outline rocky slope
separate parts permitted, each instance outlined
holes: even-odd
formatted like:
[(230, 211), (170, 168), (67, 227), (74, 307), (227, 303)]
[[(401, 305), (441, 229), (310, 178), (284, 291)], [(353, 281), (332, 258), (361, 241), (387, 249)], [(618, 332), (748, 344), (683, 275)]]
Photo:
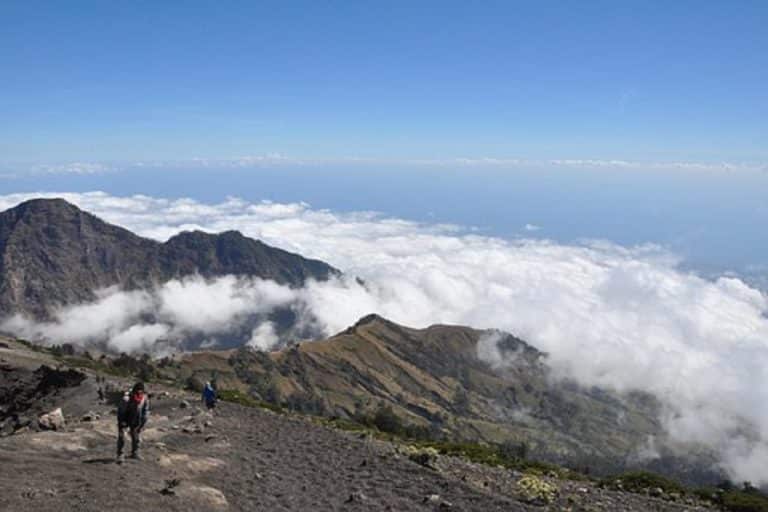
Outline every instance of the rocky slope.
[[(61, 408), (65, 421), (54, 430), (39, 430), (39, 422), (30, 423), (9, 436), (0, 436), (0, 509), (48, 511), (159, 510), (198, 511), (226, 510), (321, 511), (339, 510), (478, 511), (568, 510), (577, 511), (641, 511), (708, 510), (707, 505), (689, 497), (651, 496), (608, 489), (594, 481), (561, 479), (553, 475), (526, 473), (472, 463), (460, 457), (430, 455), (428, 463), (413, 456), (410, 446), (373, 439), (370, 435), (339, 431), (312, 418), (223, 403), (211, 415), (195, 405), (198, 397), (156, 382), (149, 385), (154, 411), (144, 435), (143, 461), (128, 461), (123, 465), (114, 464), (115, 420), (109, 390), (120, 390), (131, 384), (128, 380), (82, 368), (74, 370), (62, 366), (52, 370), (56, 375), (73, 372), (82, 375), (78, 379), (51, 380), (51, 371), (39, 371), (40, 365), (60, 365), (63, 360), (5, 339), (0, 346), (0, 392), (11, 387), (37, 399), (16, 411), (34, 418), (48, 408)], [(9, 393), (4, 393), (0, 405), (7, 413)]]
[(215, 235), (198, 232), (184, 232), (162, 243), (140, 237), (123, 228), (109, 224), (61, 199), (35, 199), (0, 213), (0, 317), (13, 313), (22, 313), (38, 319), (48, 318), (56, 307), (95, 300), (97, 290), (116, 285), (127, 290), (147, 287), (176, 278), (194, 274), (210, 277), (229, 275), (257, 277), (299, 287), (308, 279), (325, 280), (339, 271), (320, 261), (308, 259), (267, 245), (232, 231)]
[[(687, 457), (677, 457), (672, 450), (665, 451), (664, 433), (658, 421), (658, 404), (651, 396), (640, 393), (619, 394), (553, 379), (546, 365), (546, 356), (521, 340), (507, 334), (455, 326), (438, 325), (423, 329), (409, 329), (372, 314), (340, 334), (322, 341), (302, 343), (270, 354), (243, 348), (227, 352), (200, 352), (181, 355), (176, 365), (163, 370), (183, 382), (193, 376), (202, 381), (215, 377), (222, 386), (243, 391), (265, 401), (276, 403), (307, 413), (359, 420), (375, 416), (381, 409), (390, 410), (416, 435), (428, 438), (477, 441), (506, 445), (530, 456), (601, 475), (631, 468), (650, 468), (692, 483), (716, 483), (723, 475), (712, 469), (714, 460), (700, 447), (683, 447)], [(491, 336), (506, 363), (496, 367), (478, 357), (478, 343), (487, 344)], [(659, 458), (643, 459), (640, 454), (652, 437), (661, 453)]]

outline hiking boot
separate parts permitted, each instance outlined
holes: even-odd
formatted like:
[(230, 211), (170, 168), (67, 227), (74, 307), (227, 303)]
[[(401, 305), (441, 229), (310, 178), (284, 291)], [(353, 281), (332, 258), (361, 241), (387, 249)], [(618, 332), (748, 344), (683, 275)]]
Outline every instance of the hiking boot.
[(137, 452), (133, 452), (130, 457), (131, 459), (140, 461), (143, 460), (143, 459), (139, 453)]
[(123, 454), (119, 454), (116, 458), (116, 463), (118, 464), (122, 464), (125, 460), (125, 458)]

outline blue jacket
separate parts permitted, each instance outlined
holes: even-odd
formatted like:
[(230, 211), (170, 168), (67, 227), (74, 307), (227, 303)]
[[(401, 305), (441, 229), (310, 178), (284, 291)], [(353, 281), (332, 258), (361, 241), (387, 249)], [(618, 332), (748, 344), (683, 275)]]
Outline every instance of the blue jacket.
[(206, 385), (203, 390), (202, 395), (202, 399), (206, 404), (210, 404), (215, 403), (216, 399), (216, 392), (210, 385)]

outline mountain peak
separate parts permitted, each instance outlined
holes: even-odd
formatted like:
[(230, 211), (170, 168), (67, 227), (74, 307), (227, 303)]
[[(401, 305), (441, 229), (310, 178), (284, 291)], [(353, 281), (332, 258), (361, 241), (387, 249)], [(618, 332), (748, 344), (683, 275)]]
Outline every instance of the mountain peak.
[(385, 323), (392, 323), (380, 315), (375, 313), (371, 313), (362, 317), (355, 323), (353, 327), (359, 327), (376, 322)]
[(14, 208), (19, 209), (42, 209), (52, 207), (65, 207), (71, 209), (75, 209), (80, 210), (77, 206), (63, 198), (57, 197), (51, 198), (36, 198), (30, 199), (21, 203)]
[(195, 229), (193, 230), (188, 230), (182, 231), (173, 236), (172, 238), (185, 238), (183, 237), (193, 238), (197, 237), (202, 238), (214, 238), (224, 236), (234, 237), (241, 238), (247, 238), (240, 231), (236, 230), (228, 230), (217, 233), (213, 233), (199, 229)]
[(308, 259), (247, 237), (237, 231), (228, 231), (218, 234), (195, 231), (182, 232), (163, 244), (137, 235), (123, 228), (108, 223), (61, 198), (42, 198), (28, 200), (0, 214), (0, 316), (15, 313), (24, 313), (37, 318), (48, 318), (56, 308), (91, 301), (97, 298), (96, 290), (116, 285), (125, 290), (142, 289), (189, 275), (199, 275), (212, 278), (227, 275), (249, 276), (272, 280), (290, 286), (301, 286), (309, 279), (324, 280), (341, 272), (321, 261)]
[(70, 215), (85, 213), (80, 208), (73, 204), (62, 198), (36, 198), (25, 201), (10, 209), (2, 213), (19, 218), (38, 213), (46, 214), (47, 213), (59, 215)]

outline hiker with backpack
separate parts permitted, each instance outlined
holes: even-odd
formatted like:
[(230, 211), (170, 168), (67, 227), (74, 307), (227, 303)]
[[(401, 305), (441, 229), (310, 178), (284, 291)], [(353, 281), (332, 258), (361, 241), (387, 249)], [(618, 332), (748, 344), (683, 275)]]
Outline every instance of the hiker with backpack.
[(216, 404), (217, 398), (215, 389), (210, 382), (206, 382), (204, 388), (202, 392), (202, 400), (206, 406), (208, 410), (214, 409)]
[(147, 422), (149, 415), (149, 399), (145, 391), (143, 383), (139, 382), (135, 384), (130, 392), (125, 394), (118, 408), (118, 429), (117, 452), (117, 463), (120, 464), (124, 461), (123, 449), (125, 444), (125, 438), (126, 430), (129, 431), (131, 439), (131, 458), (141, 460), (139, 453), (140, 439), (140, 435)]

